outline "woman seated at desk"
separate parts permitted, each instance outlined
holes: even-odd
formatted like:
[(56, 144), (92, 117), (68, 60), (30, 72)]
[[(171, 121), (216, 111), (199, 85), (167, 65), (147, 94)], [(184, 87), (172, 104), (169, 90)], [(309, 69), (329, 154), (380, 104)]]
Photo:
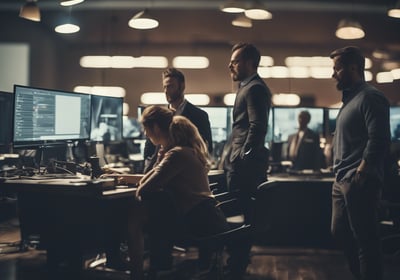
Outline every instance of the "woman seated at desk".
[(139, 176), (121, 175), (118, 181), (130, 184), (138, 183), (136, 197), (139, 203), (134, 203), (130, 211), (128, 244), (131, 263), (131, 278), (136, 280), (143, 279), (143, 259), (144, 245), (143, 228), (147, 228), (150, 239), (150, 268), (156, 270), (163, 270), (168, 269), (172, 262), (171, 252), (176, 234), (188, 233), (201, 237), (225, 231), (228, 227), (223, 213), (215, 207), (217, 202), (210, 191), (207, 174), (209, 168), (207, 147), (196, 128), (187, 118), (180, 116), (173, 116), (173, 112), (166, 107), (150, 106), (144, 110), (141, 121), (147, 136), (155, 145), (162, 145), (163, 151), (159, 156), (158, 164), (138, 181)]

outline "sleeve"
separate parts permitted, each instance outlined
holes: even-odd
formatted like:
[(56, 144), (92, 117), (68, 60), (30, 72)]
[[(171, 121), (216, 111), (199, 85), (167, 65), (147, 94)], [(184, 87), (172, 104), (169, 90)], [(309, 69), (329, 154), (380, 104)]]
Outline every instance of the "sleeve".
[(156, 189), (163, 188), (178, 174), (180, 173), (184, 164), (180, 164), (181, 161), (179, 151), (173, 150), (169, 150), (165, 155), (162, 161), (147, 174), (146, 175), (141, 182), (141, 193), (149, 192)]
[(268, 88), (262, 85), (259, 84), (252, 86), (246, 96), (247, 109), (249, 121), (249, 129), (246, 140), (243, 146), (241, 154), (243, 155), (250, 152), (260, 147), (264, 147), (265, 136), (267, 132), (267, 127), (269, 114), (269, 110), (271, 106), (271, 102), (270, 98), (271, 94)]
[(389, 105), (386, 99), (378, 93), (373, 93), (375, 94), (370, 94), (369, 93), (362, 106), (362, 110), (364, 115), (365, 123), (368, 135), (368, 140), (365, 148), (363, 154), (363, 159), (369, 164), (376, 162), (381, 162), (386, 153), (390, 144), (390, 133), (389, 110)]

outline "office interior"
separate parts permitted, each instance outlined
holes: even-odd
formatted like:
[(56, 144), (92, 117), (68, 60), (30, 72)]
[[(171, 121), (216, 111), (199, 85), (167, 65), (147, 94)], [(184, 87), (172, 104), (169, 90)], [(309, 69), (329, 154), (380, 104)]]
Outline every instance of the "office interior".
[[(139, 122), (142, 109), (149, 104), (167, 104), (162, 92), (161, 73), (167, 67), (177, 67), (185, 74), (187, 99), (205, 98), (196, 103), (209, 114), (213, 136), (212, 168), (217, 175), (215, 193), (226, 191), (221, 172), (224, 146), (229, 136), (231, 123), (232, 99), (238, 86), (230, 79), (228, 68), (231, 48), (235, 42), (245, 41), (254, 43), (265, 57), (258, 71), (274, 95), (265, 144), (270, 150), (269, 182), (278, 184), (280, 191), (275, 198), (268, 198), (268, 193), (262, 189), (260, 197), (271, 202), (271, 208), (260, 208), (260, 224), (271, 222), (277, 227), (273, 231), (260, 233), (254, 254), (257, 259), (257, 250), (266, 251), (269, 259), (284, 255), (289, 258), (322, 250), (339, 263), (336, 271), (343, 271), (339, 279), (347, 279), (344, 262), (330, 238), (330, 186), (333, 178), (330, 145), (336, 117), (341, 104), (341, 93), (336, 89), (328, 54), (334, 49), (348, 45), (357, 45), (363, 49), (368, 60), (367, 81), (382, 91), (391, 103), (390, 116), (392, 137), (389, 180), (386, 188), (385, 201), (392, 205), (400, 202), (399, 177), (400, 153), (400, 76), (400, 18), (388, 16), (387, 11), (400, 3), (393, 0), (328, 1), (320, 0), (258, 0), (273, 16), (269, 19), (248, 19), (243, 12), (234, 14), (221, 11), (221, 7), (230, 1), (200, 0), (161, 0), (137, 1), (87, 0), (72, 6), (61, 6), (60, 1), (44, 0), (34, 1), (40, 11), (40, 22), (20, 17), (21, 8), (27, 1), (0, 0), (0, 123), (1, 182), (7, 187), (0, 191), (3, 222), (14, 221), (19, 234), (12, 235), (26, 248), (47, 249), (45, 244), (41, 248), (37, 217), (25, 215), (23, 227), (17, 210), (19, 196), (26, 202), (33, 197), (44, 203), (40, 193), (12, 191), (3, 181), (7, 181), (7, 176), (21, 176), (16, 170), (23, 166), (26, 177), (46, 173), (68, 177), (80, 174), (96, 180), (104, 167), (124, 172), (139, 173), (143, 170), (143, 152), (145, 138)], [(15, 111), (15, 92), (22, 89), (72, 96), (85, 95), (90, 96), (86, 126), (85, 133), (68, 138), (32, 139), (19, 139)], [(311, 113), (310, 127), (320, 136), (321, 165), (316, 169), (294, 169), (288, 158), (288, 137), (297, 130), (297, 117), (299, 112), (305, 110)], [(359, 22), (365, 34), (363, 38), (344, 40), (334, 34), (343, 18)], [(393, 264), (399, 262), (400, 241), (397, 236), (386, 243), (387, 253), (386, 265), (389, 269), (386, 279), (396, 279), (400, 274)], [(382, 215), (383, 238), (399, 235), (399, 213), (388, 207)], [(158, 27), (151, 29), (133, 29), (128, 24), (129, 20), (144, 9), (159, 22)], [(271, 271), (261, 269), (264, 260), (256, 259), (246, 279), (288, 279)], [(109, 62), (120, 57), (126, 57), (113, 65), (84, 66), (84, 56), (103, 56)], [(81, 28), (75, 33), (65, 34), (56, 32), (55, 27), (63, 20), (71, 20)], [(325, 279), (338, 279), (328, 267), (333, 264), (326, 262), (319, 273), (326, 275)], [(140, 58), (161, 57), (161, 64), (147, 66)], [(176, 57), (189, 57), (189, 66), (178, 66)], [(231, 23), (241, 15), (248, 27), (235, 26)], [(205, 66), (193, 66), (195, 57), (206, 58)], [(110, 274), (104, 279), (125, 279), (125, 274)], [(118, 186), (105, 182), (103, 191), (113, 191)], [(288, 253), (277, 248), (303, 248), (300, 252)], [(147, 101), (145, 95), (156, 92), (155, 99)], [(299, 58), (304, 58), (302, 64), (292, 65)], [(119, 68), (126, 60), (135, 62)], [(305, 199), (301, 194), (301, 190), (310, 195)], [(74, 110), (72, 104), (62, 109)], [(254, 1), (238, 1), (250, 5)], [(77, 205), (86, 203), (78, 198)], [(299, 230), (304, 224), (308, 230)], [(40, 214), (48, 216), (42, 208)], [(14, 275), (8, 279), (21, 279)], [(63, 195), (62, 204), (68, 201)], [(271, 216), (267, 210), (277, 214)]]

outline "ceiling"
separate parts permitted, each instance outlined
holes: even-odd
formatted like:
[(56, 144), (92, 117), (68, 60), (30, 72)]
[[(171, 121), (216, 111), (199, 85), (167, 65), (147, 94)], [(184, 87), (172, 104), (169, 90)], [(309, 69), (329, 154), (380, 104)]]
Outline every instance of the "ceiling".
[[(253, 28), (233, 27), (231, 22), (236, 16), (222, 12), (218, 9), (225, 1), (218, 0), (88, 0), (71, 8), (60, 6), (57, 0), (38, 0), (42, 19), (40, 23), (18, 19), (18, 12), (24, 0), (0, 0), (0, 23), (8, 18), (16, 19), (23, 28), (29, 28), (33, 25), (59, 42), (70, 51), (63, 61), (59, 61), (70, 75), (57, 84), (39, 84), (44, 87), (54, 87), (70, 89), (76, 84), (91, 83), (123, 85), (130, 94), (132, 104), (137, 104), (139, 93), (148, 90), (159, 90), (159, 70), (155, 72), (134, 70), (85, 71), (74, 66), (65, 66), (68, 61), (77, 60), (80, 55), (95, 54), (124, 55), (165, 55), (171, 57), (175, 55), (192, 55), (199, 54), (208, 56), (215, 61), (211, 68), (203, 72), (186, 71), (190, 84), (187, 89), (193, 92), (203, 92), (205, 87), (204, 81), (208, 82), (207, 92), (212, 93), (230, 92), (233, 88), (226, 67), (229, 57), (229, 50), (233, 43), (240, 41), (252, 42), (262, 50), (262, 54), (274, 57), (275, 65), (284, 65), (284, 57), (292, 55), (314, 56), (313, 55), (327, 56), (333, 49), (351, 44), (360, 46), (372, 59), (372, 52), (378, 50), (385, 54), (385, 59), (374, 59), (375, 73), (395, 66), (400, 68), (400, 19), (391, 18), (386, 15), (387, 8), (394, 4), (394, 0), (261, 0), (273, 15), (272, 20), (253, 21)], [(307, 94), (317, 92), (321, 101), (316, 100), (316, 104), (333, 104), (337, 98), (334, 85), (330, 80), (301, 79), (286, 81), (279, 79), (269, 79), (268, 82), (274, 92), (284, 91), (288, 88)], [(366, 34), (365, 38), (358, 40), (343, 40), (336, 38), (335, 33), (338, 22), (344, 18), (351, 18), (360, 22)], [(132, 16), (146, 8), (159, 20), (160, 27), (150, 30), (136, 30), (129, 27), (128, 22)], [(82, 29), (76, 34), (58, 34), (53, 31), (58, 21), (70, 13)], [(394, 102), (400, 102), (397, 91), (400, 80), (396, 80), (392, 85), (382, 88)], [(10, 38), (22, 39), (24, 33), (16, 31), (12, 34), (4, 32)], [(336, 98), (326, 99), (321, 92), (332, 92)], [(132, 75), (136, 75), (138, 82), (132, 85)], [(5, 31), (5, 25), (0, 25), (0, 34)]]

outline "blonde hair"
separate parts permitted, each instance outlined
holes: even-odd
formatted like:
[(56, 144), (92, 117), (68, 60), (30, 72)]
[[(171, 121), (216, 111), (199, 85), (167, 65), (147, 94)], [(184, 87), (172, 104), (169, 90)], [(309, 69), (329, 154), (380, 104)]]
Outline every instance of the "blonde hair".
[(170, 139), (172, 146), (178, 146), (189, 147), (194, 149), (196, 155), (200, 160), (206, 167), (207, 169), (210, 167), (208, 153), (208, 148), (206, 144), (202, 138), (197, 128), (190, 120), (183, 116), (174, 116), (171, 123), (169, 130)]

